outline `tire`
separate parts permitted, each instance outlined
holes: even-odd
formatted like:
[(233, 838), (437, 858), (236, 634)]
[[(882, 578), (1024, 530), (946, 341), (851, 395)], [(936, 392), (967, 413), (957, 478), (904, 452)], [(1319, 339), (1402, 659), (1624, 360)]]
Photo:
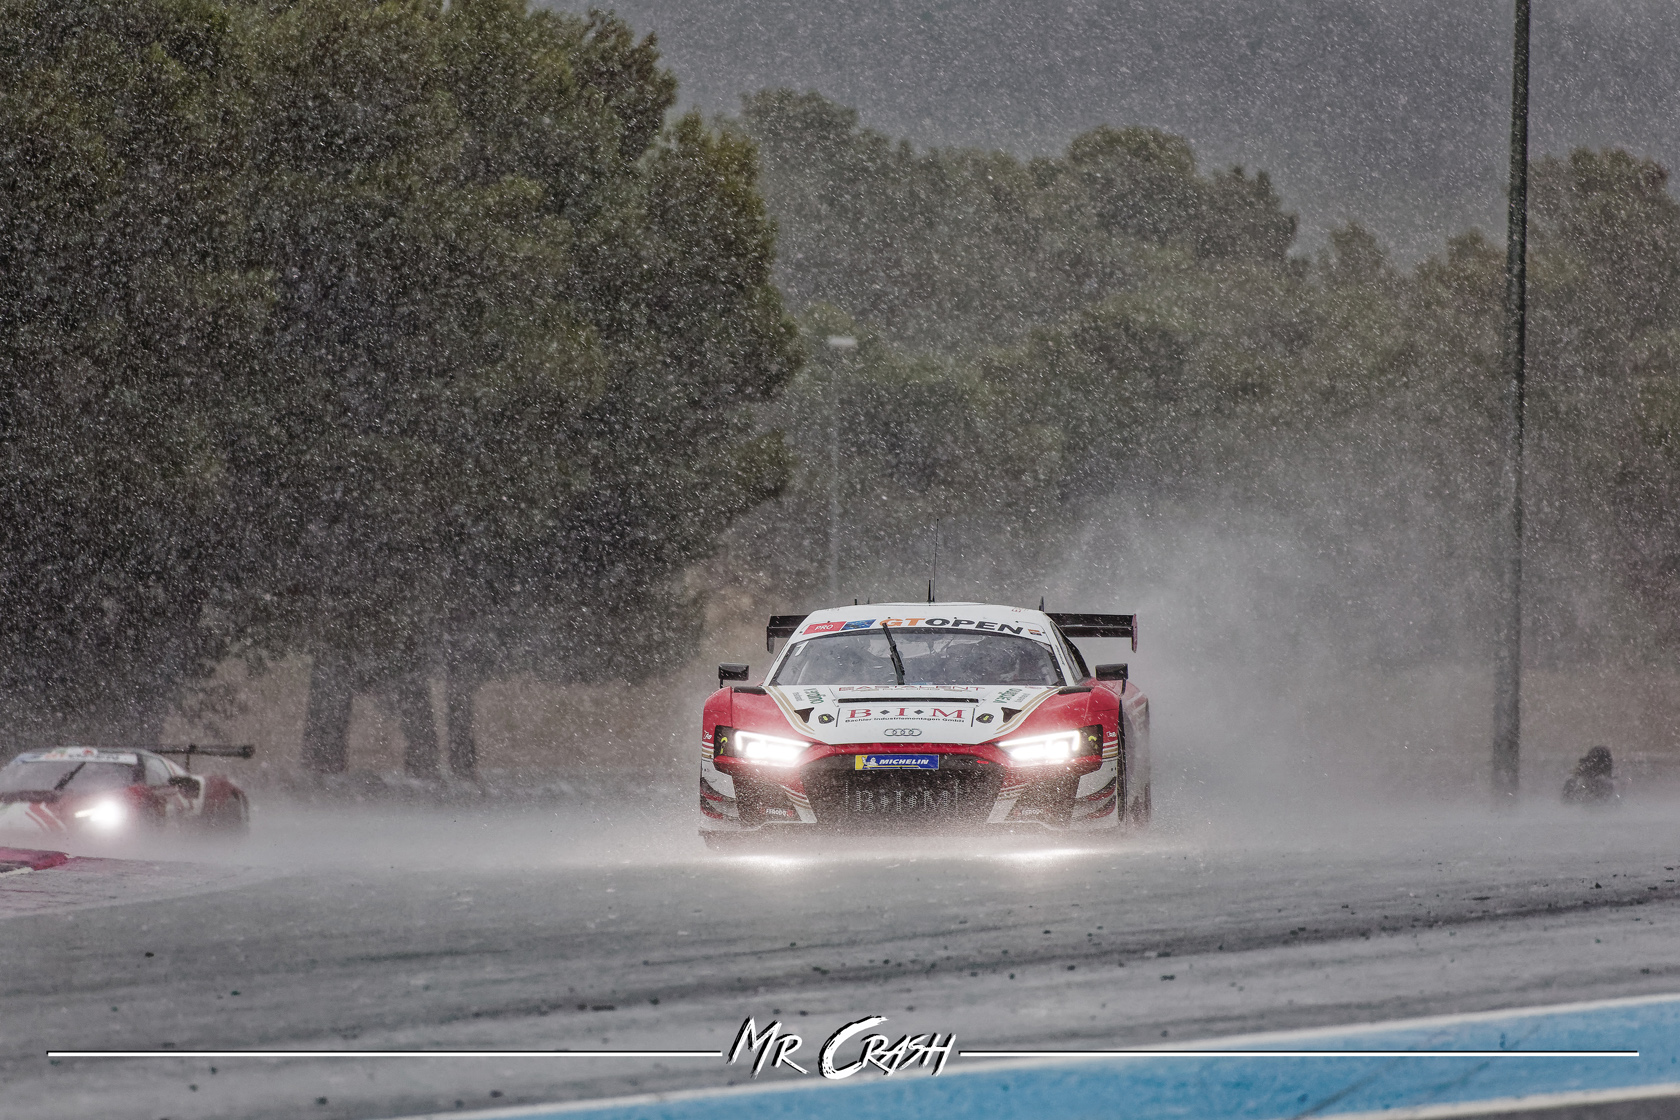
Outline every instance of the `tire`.
[(245, 837), (249, 830), (249, 810), (247, 801), (242, 794), (236, 794), (231, 797), (217, 803), (214, 809), (206, 811), (202, 820), (203, 831), (227, 838)]
[(756, 846), (763, 842), (757, 833), (749, 832), (731, 832), (700, 829), (699, 833), (708, 850), (722, 852), (740, 852)]

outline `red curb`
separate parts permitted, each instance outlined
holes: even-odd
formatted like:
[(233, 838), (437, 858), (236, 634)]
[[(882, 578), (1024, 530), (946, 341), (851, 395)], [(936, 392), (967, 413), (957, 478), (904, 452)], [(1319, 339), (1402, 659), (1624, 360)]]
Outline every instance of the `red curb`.
[(0, 864), (19, 865), (34, 870), (42, 870), (66, 863), (69, 857), (63, 852), (0, 847)]

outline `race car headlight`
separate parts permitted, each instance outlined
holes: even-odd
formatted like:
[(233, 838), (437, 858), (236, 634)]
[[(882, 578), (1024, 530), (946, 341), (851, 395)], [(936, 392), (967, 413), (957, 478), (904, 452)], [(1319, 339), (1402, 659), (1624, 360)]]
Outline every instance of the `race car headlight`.
[(121, 802), (113, 800), (105, 800), (85, 809), (78, 810), (73, 814), (75, 818), (85, 820), (91, 825), (103, 829), (113, 829), (121, 826), (127, 820), (128, 810)]
[(1011, 762), (1023, 765), (1067, 762), (1080, 753), (1081, 733), (1077, 729), (1045, 735), (1021, 738), (999, 742), (998, 746), (1009, 755)]
[(726, 742), (720, 752), (747, 761), (779, 766), (792, 765), (807, 748), (809, 743), (747, 731), (733, 730), (729, 734)]

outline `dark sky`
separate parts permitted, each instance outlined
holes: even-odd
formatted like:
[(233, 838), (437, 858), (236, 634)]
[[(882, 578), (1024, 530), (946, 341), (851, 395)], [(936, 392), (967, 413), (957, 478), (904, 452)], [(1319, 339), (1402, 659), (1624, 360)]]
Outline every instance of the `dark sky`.
[[(1058, 151), (1073, 133), (1100, 123), (1157, 125), (1190, 137), (1205, 165), (1238, 163), (1271, 171), (1313, 245), (1315, 232), (1353, 217), (1379, 230), (1405, 258), (1435, 249), (1446, 234), (1477, 224), (1501, 240), (1508, 104), (1511, 0), (685, 0), (626, 0), (614, 7), (639, 30), (654, 30), (682, 83), (682, 98), (711, 112), (734, 112), (743, 92), (777, 84), (815, 90), (860, 109), (865, 124), (919, 143), (1002, 147), (1025, 155)], [(1670, 165), (1680, 157), (1680, 3), (1675, 0), (1535, 0), (1534, 129), (1536, 154), (1581, 145), (1621, 145)]]

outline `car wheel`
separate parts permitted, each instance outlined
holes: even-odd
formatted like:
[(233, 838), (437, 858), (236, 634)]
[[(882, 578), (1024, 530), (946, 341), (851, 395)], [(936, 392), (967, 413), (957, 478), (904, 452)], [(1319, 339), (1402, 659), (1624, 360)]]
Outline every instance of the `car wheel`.
[(738, 852), (750, 847), (759, 842), (758, 834), (750, 832), (730, 832), (710, 830), (700, 830), (700, 835), (709, 850), (716, 851), (731, 851)]
[(206, 831), (232, 837), (243, 836), (249, 831), (249, 815), (248, 804), (243, 795), (236, 794), (231, 797), (217, 803), (214, 807), (207, 810), (203, 819), (203, 825)]

